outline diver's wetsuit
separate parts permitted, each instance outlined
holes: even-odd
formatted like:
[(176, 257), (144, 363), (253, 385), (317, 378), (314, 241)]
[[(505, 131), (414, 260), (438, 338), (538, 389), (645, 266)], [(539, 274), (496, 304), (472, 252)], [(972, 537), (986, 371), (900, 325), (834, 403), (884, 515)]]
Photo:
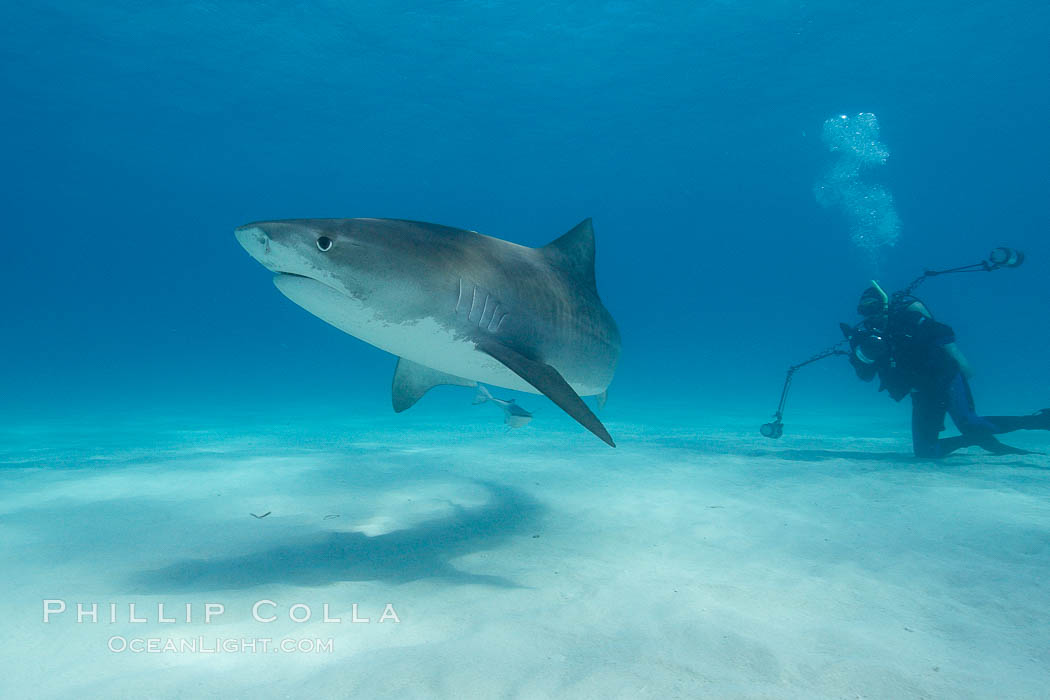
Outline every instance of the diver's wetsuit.
[[(871, 381), (877, 373), (880, 378), (880, 391), (885, 390), (898, 402), (910, 393), (913, 405), (912, 422), (913, 447), (916, 457), (943, 457), (960, 448), (975, 445), (998, 454), (1024, 452), (1000, 443), (993, 435), (1024, 429), (1050, 429), (1050, 413), (1043, 412), (1032, 416), (1005, 416), (983, 417), (976, 413), (972, 392), (958, 362), (945, 348), (956, 340), (951, 326), (936, 321), (926, 313), (919, 302), (892, 306), (885, 323), (891, 351), (885, 360), (876, 364), (865, 364), (851, 354), (850, 359), (860, 379)], [(945, 429), (944, 414), (950, 415), (961, 435), (942, 439), (938, 434)]]

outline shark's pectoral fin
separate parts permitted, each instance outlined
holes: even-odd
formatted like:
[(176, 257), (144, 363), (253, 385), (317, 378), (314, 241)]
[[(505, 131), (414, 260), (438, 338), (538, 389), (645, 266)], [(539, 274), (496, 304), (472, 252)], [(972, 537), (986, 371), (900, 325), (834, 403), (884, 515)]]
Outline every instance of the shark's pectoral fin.
[(514, 350), (492, 339), (485, 339), (477, 342), (477, 348), (497, 360), (549, 398), (578, 422), (608, 444), (615, 447), (615, 443), (603, 425), (581, 398), (555, 369), (549, 365), (526, 357)]
[(439, 385), (452, 385), (472, 387), (478, 385), (474, 381), (438, 371), (399, 357), (393, 380), (392, 391), (392, 401), (394, 410), (399, 413), (413, 406), (429, 389)]

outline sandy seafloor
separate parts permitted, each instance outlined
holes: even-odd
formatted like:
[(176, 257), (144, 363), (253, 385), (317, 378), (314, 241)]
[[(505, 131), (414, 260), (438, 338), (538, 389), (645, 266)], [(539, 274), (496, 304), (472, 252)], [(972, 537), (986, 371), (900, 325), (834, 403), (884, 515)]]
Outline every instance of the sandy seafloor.
[[(816, 420), (771, 443), (742, 421), (717, 429), (718, 416), (648, 418), (645, 426), (606, 419), (620, 446), (612, 451), (565, 419), (506, 433), (494, 413), (449, 432), (449, 419), (349, 418), (243, 425), (197, 425), (161, 416), (119, 421), (7, 422), (0, 445), (0, 613), (5, 624), (0, 666), (0, 696), (7, 698), (280, 698), (547, 697), (586, 698), (1038, 698), (1050, 694), (1050, 459), (1044, 456), (990, 457), (973, 451), (939, 463), (913, 461), (903, 425), (883, 437), (851, 437), (849, 426)], [(332, 653), (113, 653), (106, 648), (113, 637), (160, 638), (334, 640)], [(254, 601), (276, 601), (277, 623), (256, 623), (249, 614)], [(74, 622), (77, 603), (100, 602), (100, 623)], [(71, 610), (43, 624), (42, 600), (64, 599)], [(191, 603), (194, 622), (158, 623), (158, 601), (180, 618)], [(314, 618), (300, 625), (287, 620), (290, 606), (308, 604)], [(224, 604), (225, 612), (206, 626), (200, 620), (205, 602)], [(1042, 436), (1022, 433), (1010, 442), (1036, 449)], [(388, 602), (401, 622), (376, 622)], [(320, 622), (324, 603), (342, 623)], [(149, 622), (128, 622), (130, 602)], [(349, 623), (354, 603), (369, 623)], [(107, 623), (110, 602), (119, 604), (117, 623)]]

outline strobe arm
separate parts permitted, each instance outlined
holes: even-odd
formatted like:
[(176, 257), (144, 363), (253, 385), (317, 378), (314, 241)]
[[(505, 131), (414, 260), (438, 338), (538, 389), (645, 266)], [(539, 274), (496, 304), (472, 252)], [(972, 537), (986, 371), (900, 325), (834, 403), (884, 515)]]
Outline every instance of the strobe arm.
[(1025, 259), (1024, 252), (1006, 247), (1000, 247), (992, 250), (987, 259), (974, 264), (942, 270), (927, 270), (919, 277), (914, 280), (902, 290), (894, 294), (895, 297), (903, 297), (909, 295), (928, 278), (948, 274), (970, 272), (990, 272), (1005, 268), (1015, 268), (1021, 266)]
[(777, 409), (774, 415), (774, 420), (760, 426), (760, 432), (765, 438), (778, 439), (783, 435), (783, 415), (789, 391), (794, 374), (801, 368), (813, 363), (833, 356), (850, 354), (842, 348), (847, 341), (842, 341), (804, 361), (788, 368)]

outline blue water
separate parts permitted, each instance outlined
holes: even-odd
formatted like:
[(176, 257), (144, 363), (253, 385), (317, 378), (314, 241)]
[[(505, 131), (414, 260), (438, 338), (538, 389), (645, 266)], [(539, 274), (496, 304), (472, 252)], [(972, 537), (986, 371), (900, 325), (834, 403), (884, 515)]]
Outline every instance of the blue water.
[[(1028, 255), (1021, 269), (933, 279), (920, 292), (938, 318), (951, 324), (975, 369), (978, 406), (989, 413), (1027, 413), (1050, 404), (1047, 194), (1050, 6), (1043, 2), (574, 2), (570, 3), (404, 2), (65, 2), (3, 3), (0, 12), (0, 128), (3, 273), (0, 277), (0, 407), (9, 462), (48, 466), (38, 451), (51, 449), (55, 467), (84, 466), (85, 442), (111, 455), (127, 447), (166, 454), (170, 429), (214, 430), (263, 442), (277, 424), (284, 441), (340, 450), (339, 426), (374, 421), (382, 441), (445, 434), (482, 450), (500, 438), (498, 412), (472, 408), (466, 390), (440, 390), (397, 418), (389, 414), (393, 357), (331, 328), (283, 298), (233, 238), (233, 228), (249, 221), (299, 217), (393, 217), (448, 224), (532, 246), (544, 245), (588, 216), (595, 219), (598, 289), (622, 331), (623, 350), (604, 420), (637, 458), (669, 448), (646, 430), (674, 430), (673, 449), (723, 449), (703, 441), (728, 429), (746, 435), (773, 412), (785, 368), (839, 340), (838, 321), (855, 322), (855, 299), (873, 276), (898, 289), (924, 270), (979, 262), (994, 246), (1014, 246)], [(836, 160), (820, 136), (825, 119), (875, 113), (889, 157), (869, 175), (891, 194), (899, 238), (873, 256), (851, 238), (849, 216), (819, 203), (813, 189)], [(797, 377), (788, 417), (806, 426), (805, 450), (824, 450), (823, 435), (864, 434), (892, 454), (909, 452), (908, 411), (854, 379), (846, 363), (831, 359)], [(543, 460), (590, 439), (541, 396), (520, 399), (540, 414), (499, 448)], [(1045, 565), (1045, 521), (1025, 529)], [(786, 440), (746, 449), (802, 449)], [(457, 469), (457, 457), (446, 455), (441, 468)]]
[[(830, 158), (818, 135), (824, 119), (839, 113), (874, 112), (891, 153), (885, 179), (897, 200), (902, 236), (882, 264), (881, 276), (900, 285), (925, 268), (969, 263), (997, 244), (1026, 249), (1030, 266), (1002, 276), (938, 281), (927, 288), (931, 307), (958, 328), (991, 393), (1003, 384), (1024, 408), (1038, 409), (1046, 384), (1046, 172), (1050, 141), (1045, 125), (1048, 9), (1040, 4), (669, 3), (648, 7), (618, 2), (501, 6), (478, 3), (384, 3), (301, 8), (293, 4), (65, 3), (7, 6), (1, 13), (5, 245), (3, 403), (8, 412), (296, 399), (374, 394), (381, 403), (391, 359), (321, 324), (281, 298), (233, 240), (232, 227), (252, 220), (306, 216), (387, 216), (439, 222), (539, 246), (592, 215), (598, 236), (598, 286), (623, 331), (624, 355), (612, 394), (679, 396), (728, 406), (775, 397), (781, 367), (833, 341), (873, 269), (850, 241), (842, 216), (816, 206), (811, 188)], [(872, 399), (836, 386), (837, 374), (820, 390), (823, 402)]]

